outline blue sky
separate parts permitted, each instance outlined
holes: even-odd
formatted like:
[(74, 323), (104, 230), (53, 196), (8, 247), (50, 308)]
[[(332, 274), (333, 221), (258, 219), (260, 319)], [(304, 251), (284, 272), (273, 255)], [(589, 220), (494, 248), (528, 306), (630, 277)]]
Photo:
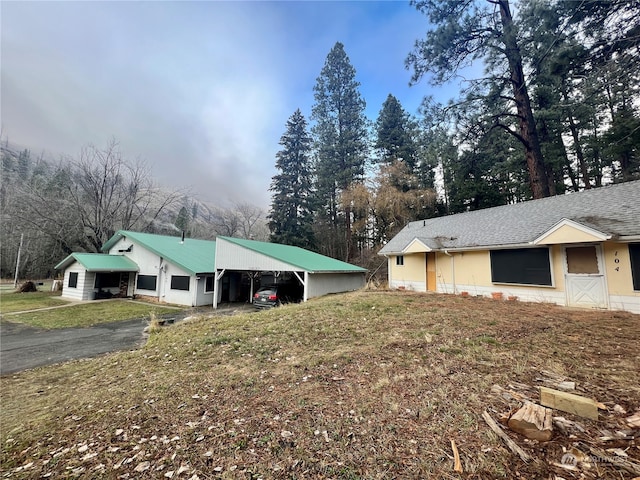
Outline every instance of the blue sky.
[(221, 204), (246, 201), (267, 208), (270, 201), (269, 185), (274, 172), (275, 154), (288, 117), (299, 107), (308, 120), (313, 102), (313, 86), (334, 43), (341, 41), (357, 73), (369, 119), (375, 120), (388, 93), (395, 95), (409, 113), (415, 114), (424, 95), (432, 94), (446, 102), (457, 86), (436, 90), (425, 81), (409, 88), (410, 73), (403, 64), (416, 39), (425, 35), (428, 20), (406, 2), (1, 2), (1, 113), (3, 141), (30, 148), (36, 156), (43, 150), (55, 158), (63, 155), (76, 156), (84, 144), (104, 145), (114, 136), (126, 157), (145, 159), (152, 167), (154, 178), (161, 185), (189, 189), (196, 197)]

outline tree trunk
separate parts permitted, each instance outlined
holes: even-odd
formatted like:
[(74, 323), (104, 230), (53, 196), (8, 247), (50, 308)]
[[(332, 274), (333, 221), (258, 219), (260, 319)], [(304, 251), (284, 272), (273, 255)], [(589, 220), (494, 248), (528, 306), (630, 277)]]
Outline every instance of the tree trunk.
[[(554, 164), (550, 162), (545, 162), (545, 168), (549, 184), (549, 192), (551, 196), (555, 196), (557, 194), (556, 185), (556, 181), (558, 176), (562, 177), (562, 172), (557, 172), (554, 168)], [(542, 143), (543, 144), (547, 143), (548, 144), (552, 143), (551, 135), (546, 123), (543, 119), (539, 124), (539, 138)], [(562, 178), (559, 179), (562, 181)]]
[(351, 205), (348, 203), (345, 207), (345, 247), (346, 245), (345, 252), (345, 262), (349, 262), (352, 255), (352, 238), (351, 215)]
[(508, 0), (498, 0), (503, 30), (503, 42), (510, 69), (512, 86), (518, 114), (520, 121), (520, 132), (525, 148), (525, 157), (529, 173), (531, 190), (534, 199), (542, 198), (550, 196), (548, 182), (538, 135), (524, 76), (522, 60), (517, 40), (515, 28), (509, 6)]
[[(574, 144), (574, 149), (578, 163), (579, 172), (582, 176), (585, 189), (590, 189), (591, 185), (587, 165), (580, 141), (578, 129), (574, 118), (571, 112), (568, 110), (567, 115), (568, 123)], [(569, 104), (569, 98), (567, 92), (563, 85), (563, 97), (566, 103)]]

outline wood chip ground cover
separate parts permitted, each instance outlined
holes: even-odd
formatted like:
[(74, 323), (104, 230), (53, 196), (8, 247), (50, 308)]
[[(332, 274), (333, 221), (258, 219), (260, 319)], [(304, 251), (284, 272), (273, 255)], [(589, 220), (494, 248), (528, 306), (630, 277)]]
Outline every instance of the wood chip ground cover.
[[(144, 349), (20, 373), (1, 379), (2, 476), (9, 478), (395, 478), (631, 478), (612, 461), (593, 462), (587, 469), (566, 470), (561, 464), (562, 455), (578, 445), (620, 449), (633, 461), (640, 461), (640, 449), (634, 435), (603, 446), (597, 439), (605, 433), (625, 429), (624, 419), (640, 408), (640, 351), (640, 316), (625, 313), (573, 310), (547, 305), (400, 292), (361, 292), (318, 299), (306, 304), (228, 317), (201, 318), (166, 328), (152, 335)], [(549, 442), (539, 443), (506, 431), (534, 460), (525, 465), (487, 426), (481, 416), (486, 409), (495, 419), (518, 406), (491, 391), (493, 385), (528, 385), (534, 393), (542, 370), (576, 382), (576, 393), (592, 397), (609, 408), (595, 421), (565, 416), (580, 421), (586, 431), (572, 433), (574, 438), (559, 433)], [(464, 473), (455, 473), (451, 440), (456, 444)]]

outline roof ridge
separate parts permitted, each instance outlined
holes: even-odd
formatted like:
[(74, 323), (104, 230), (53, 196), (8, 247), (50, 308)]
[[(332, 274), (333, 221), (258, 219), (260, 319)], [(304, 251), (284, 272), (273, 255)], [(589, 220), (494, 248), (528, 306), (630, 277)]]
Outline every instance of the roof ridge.
[[(441, 248), (445, 249), (527, 245), (564, 218), (574, 221), (615, 238), (640, 235), (640, 179), (631, 182), (617, 183), (595, 188), (532, 200), (415, 221), (408, 224), (382, 247), (379, 254), (401, 253), (414, 238), (419, 238), (432, 249)], [(438, 240), (446, 239), (439, 244)]]

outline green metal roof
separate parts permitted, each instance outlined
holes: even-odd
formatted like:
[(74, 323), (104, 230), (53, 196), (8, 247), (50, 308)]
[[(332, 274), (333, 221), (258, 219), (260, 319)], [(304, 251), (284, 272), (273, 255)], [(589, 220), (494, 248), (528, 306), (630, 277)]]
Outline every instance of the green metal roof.
[(103, 253), (109, 250), (122, 238), (127, 238), (153, 252), (188, 272), (192, 274), (215, 272), (215, 241), (186, 238), (182, 243), (180, 237), (169, 236), (120, 230), (102, 246)]
[(82, 265), (87, 271), (94, 272), (137, 272), (139, 269), (137, 264), (128, 258), (121, 255), (113, 255), (93, 253), (72, 253), (57, 265), (55, 267), (56, 270), (65, 268), (76, 261)]
[(220, 236), (219, 238), (242, 247), (278, 260), (292, 265), (299, 268), (304, 271), (313, 272), (366, 272), (366, 269), (298, 247), (280, 244)]

